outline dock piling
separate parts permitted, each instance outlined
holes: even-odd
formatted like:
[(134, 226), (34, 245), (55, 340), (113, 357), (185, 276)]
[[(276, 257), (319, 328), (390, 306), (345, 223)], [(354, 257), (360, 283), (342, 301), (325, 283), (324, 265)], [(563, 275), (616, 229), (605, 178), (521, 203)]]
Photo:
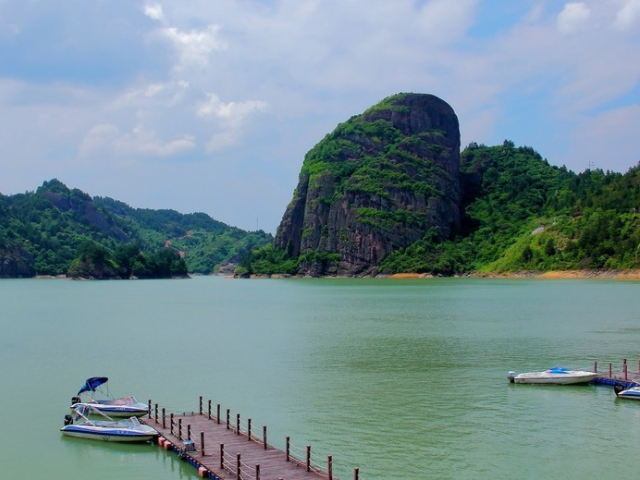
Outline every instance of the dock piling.
[(333, 480), (332, 473), (332, 456), (330, 455), (328, 455), (327, 460), (328, 479), (329, 480)]

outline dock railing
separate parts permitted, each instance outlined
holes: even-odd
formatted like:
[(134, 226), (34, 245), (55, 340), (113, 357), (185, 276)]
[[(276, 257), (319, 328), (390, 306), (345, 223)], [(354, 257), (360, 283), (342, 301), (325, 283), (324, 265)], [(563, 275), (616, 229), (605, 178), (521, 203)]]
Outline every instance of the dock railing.
[[(207, 420), (223, 426), (229, 431), (237, 435), (246, 437), (247, 441), (262, 445), (264, 450), (277, 448), (269, 445), (267, 439), (267, 426), (263, 425), (261, 431), (256, 432), (251, 418), (243, 420), (238, 412), (233, 416), (230, 409), (226, 409), (221, 419), (222, 409), (221, 404), (217, 404), (214, 413), (211, 400), (207, 400), (206, 409), (201, 395), (199, 401), (199, 408), (197, 412), (169, 413), (167, 408), (154, 404), (149, 399), (149, 406), (148, 423), (153, 423), (167, 433), (189, 447), (188, 452), (183, 445), (176, 449), (181, 456), (187, 456), (191, 453), (198, 454), (202, 457), (212, 456), (212, 449), (218, 448), (219, 462), (216, 466), (232, 475), (238, 480), (260, 480), (260, 464), (250, 465), (244, 462), (240, 453), (231, 453), (226, 450), (224, 443), (220, 443), (216, 446), (205, 445), (205, 431), (192, 431), (192, 426), (188, 419), (196, 416), (203, 417)], [(291, 438), (288, 435), (285, 439), (284, 454), (286, 462), (292, 463), (322, 478), (329, 480), (334, 480), (333, 471), (333, 455), (320, 455), (312, 451), (311, 446), (300, 447), (291, 442)], [(207, 470), (210, 478), (219, 478), (208, 465), (198, 467)], [(360, 468), (354, 468), (354, 480), (366, 480), (360, 474)]]

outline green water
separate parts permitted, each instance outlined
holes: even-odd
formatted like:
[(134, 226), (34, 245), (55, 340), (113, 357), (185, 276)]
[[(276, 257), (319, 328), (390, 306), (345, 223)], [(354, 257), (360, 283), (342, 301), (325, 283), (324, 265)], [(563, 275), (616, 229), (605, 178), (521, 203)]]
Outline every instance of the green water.
[(339, 279), (238, 281), (213, 276), (181, 281), (79, 282), (59, 280), (0, 280), (0, 404), (3, 414), (0, 454), (2, 478), (93, 479), (196, 479), (197, 471), (173, 455), (152, 445), (121, 445), (62, 437), (59, 430), (71, 399), (88, 376), (107, 375), (113, 394), (132, 394), (175, 411), (196, 410), (200, 395), (269, 429), (269, 443), (283, 447), (285, 435), (297, 446), (311, 445), (315, 455), (333, 455), (334, 475), (344, 480), (353, 478), (353, 467), (359, 467), (363, 480), (399, 479), (636, 478), (632, 461), (640, 444), (640, 402), (616, 400), (611, 388), (601, 386), (541, 387), (508, 384), (507, 370), (530, 371), (557, 365), (590, 369), (596, 359), (603, 370), (610, 361), (618, 368), (625, 357), (635, 371), (640, 354), (640, 282), (581, 280), (490, 279), (358, 280)]

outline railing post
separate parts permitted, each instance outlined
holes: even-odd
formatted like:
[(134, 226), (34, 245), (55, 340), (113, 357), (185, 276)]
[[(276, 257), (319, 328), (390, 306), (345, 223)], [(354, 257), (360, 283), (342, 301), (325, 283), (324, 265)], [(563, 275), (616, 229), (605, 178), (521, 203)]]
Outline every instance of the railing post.
[(627, 358), (623, 359), (623, 367), (624, 379), (626, 382), (627, 378)]
[(199, 414), (202, 415), (203, 413), (203, 397), (201, 396), (199, 396)]
[(172, 434), (174, 433), (173, 429), (174, 423), (174, 415), (172, 412), (170, 415), (170, 433)]
[(191, 440), (191, 426), (189, 423), (187, 426), (187, 440)]
[(310, 472), (311, 468), (311, 446), (309, 445), (307, 445), (306, 450), (306, 471), (309, 472)]
[(208, 403), (208, 420), (211, 420), (211, 401), (209, 398)]
[(220, 443), (220, 466), (221, 470), (224, 470), (224, 443)]
[(236, 416), (236, 423), (237, 435), (240, 435), (240, 416), (239, 412)]
[(241, 455), (239, 452), (237, 455), (236, 463), (237, 473), (237, 477), (236, 475), (237, 480), (241, 480)]
[(354, 468), (354, 480), (359, 480), (359, 468), (355, 467), (357, 468)]
[(166, 411), (164, 407), (162, 409), (162, 426), (164, 430), (166, 427)]
[(200, 432), (201, 453), (201, 454), (204, 458), (205, 454), (205, 443), (204, 432)]
[(286, 460), (287, 462), (290, 461), (290, 438), (288, 435), (286, 438)]
[(248, 441), (251, 441), (251, 421), (250, 417), (247, 421), (247, 433)]
[(182, 418), (179, 418), (178, 421), (178, 437), (181, 441), (182, 439)]
[(595, 361), (594, 364), (594, 373), (597, 373), (597, 361)]
[(226, 412), (226, 420), (227, 430), (231, 429), (230, 428), (230, 409), (227, 409)]
[(612, 373), (612, 365), (613, 364), (609, 363), (609, 378), (613, 378)]
[(151, 419), (152, 417), (152, 411), (151, 409), (152, 405), (152, 401), (150, 398), (148, 401), (148, 418)]
[(267, 450), (267, 427), (265, 424), (263, 427), (263, 441), (264, 449)]
[(216, 416), (217, 420), (217, 424), (220, 424), (220, 419), (221, 405), (219, 404), (217, 404), (217, 414)]
[(158, 405), (159, 404), (155, 403), (155, 422), (157, 425), (158, 421)]
[(328, 464), (328, 480), (333, 480), (332, 473), (332, 456), (330, 455), (329, 454), (327, 458)]
[(255, 466), (256, 475), (255, 480), (260, 480), (260, 466), (261, 465), (257, 464)]

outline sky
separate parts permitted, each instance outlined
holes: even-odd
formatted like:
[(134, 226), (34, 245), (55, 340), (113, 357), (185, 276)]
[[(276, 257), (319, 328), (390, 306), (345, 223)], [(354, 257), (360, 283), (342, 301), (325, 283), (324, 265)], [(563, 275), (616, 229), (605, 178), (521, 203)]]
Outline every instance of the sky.
[(551, 163), (578, 172), (596, 168), (623, 173), (640, 162), (640, 0), (177, 0), (0, 0), (0, 193), (7, 195), (36, 190), (43, 182), (55, 178), (90, 195), (111, 197), (137, 208), (172, 209), (184, 213), (203, 212), (231, 226), (275, 233), (294, 191), (305, 154), (340, 123), (398, 92), (433, 93), (451, 105), (459, 118), (462, 148), (471, 142), (498, 146), (505, 140), (532, 147)]

